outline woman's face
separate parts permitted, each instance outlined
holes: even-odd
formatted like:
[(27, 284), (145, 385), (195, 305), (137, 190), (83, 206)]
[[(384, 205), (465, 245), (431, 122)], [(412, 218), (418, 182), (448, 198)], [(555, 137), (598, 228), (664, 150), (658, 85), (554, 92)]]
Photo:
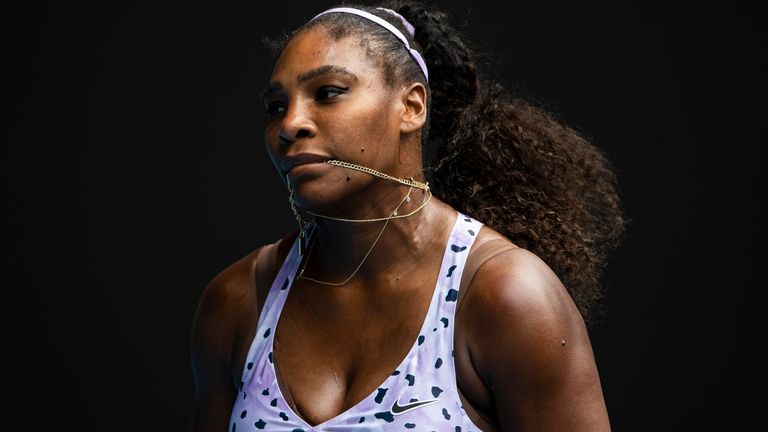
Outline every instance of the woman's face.
[(363, 173), (322, 163), (305, 163), (313, 156), (319, 160), (334, 159), (351, 162), (389, 173), (396, 172), (400, 141), (400, 119), (405, 109), (398, 92), (387, 87), (379, 67), (366, 56), (365, 47), (361, 47), (359, 38), (349, 37), (336, 41), (327, 37), (321, 29), (316, 27), (302, 32), (289, 42), (276, 63), (264, 100), (264, 105), (269, 118), (265, 131), (265, 142), (268, 153), (284, 181), (288, 178), (297, 203), (301, 208), (330, 215), (341, 214), (360, 206), (359, 199), (347, 199), (368, 186), (371, 194), (382, 183), (389, 183)]

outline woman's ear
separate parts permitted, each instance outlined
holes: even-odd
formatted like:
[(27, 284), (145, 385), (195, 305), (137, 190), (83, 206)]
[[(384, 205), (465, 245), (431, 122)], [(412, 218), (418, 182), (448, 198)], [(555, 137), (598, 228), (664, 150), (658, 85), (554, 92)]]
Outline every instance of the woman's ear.
[(427, 104), (427, 92), (425, 86), (420, 83), (413, 83), (403, 90), (402, 97), (402, 101), (404, 109), (400, 119), (400, 129), (401, 133), (409, 133), (414, 132), (422, 128), (426, 122)]

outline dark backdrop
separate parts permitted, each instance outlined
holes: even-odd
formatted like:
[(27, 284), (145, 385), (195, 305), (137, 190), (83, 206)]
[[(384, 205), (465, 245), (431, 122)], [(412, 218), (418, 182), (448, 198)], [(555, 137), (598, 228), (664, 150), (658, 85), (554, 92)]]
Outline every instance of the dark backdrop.
[[(198, 297), (211, 278), (239, 257), (294, 228), (285, 191), (262, 149), (263, 118), (257, 96), (271, 69), (259, 38), (299, 25), (329, 4), (305, 1), (257, 6), (256, 1), (237, 4), (58, 2), (11, 7), (4, 13), (6, 122), (2, 158), (5, 271), (3, 287), (5, 420), (17, 418), (30, 430), (186, 430), (193, 394), (187, 339)], [(642, 2), (596, 6), (571, 1), (514, 3), (501, 8), (483, 0), (446, 2), (468, 24), (467, 31), (494, 57), (500, 76), (592, 138), (615, 164), (630, 225), (625, 243), (612, 257), (605, 275), (607, 316), (590, 331), (614, 430), (728, 430), (754, 416), (759, 422), (761, 372), (755, 355), (766, 339), (758, 327), (757, 310), (764, 305), (758, 204), (765, 195), (756, 185), (764, 135), (765, 19), (748, 8), (704, 9), (692, 2), (658, 8)]]

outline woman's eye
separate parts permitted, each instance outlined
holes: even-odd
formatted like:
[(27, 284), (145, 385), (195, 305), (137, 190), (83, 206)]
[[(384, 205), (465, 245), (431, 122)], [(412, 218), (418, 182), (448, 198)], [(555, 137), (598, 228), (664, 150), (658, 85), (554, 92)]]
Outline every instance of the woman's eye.
[(331, 98), (343, 93), (349, 90), (349, 88), (327, 87), (323, 87), (318, 90), (317, 95), (317, 99), (322, 100)]
[(272, 117), (277, 115), (282, 112), (285, 108), (282, 103), (278, 102), (273, 102), (269, 103), (265, 103), (265, 110), (268, 115)]

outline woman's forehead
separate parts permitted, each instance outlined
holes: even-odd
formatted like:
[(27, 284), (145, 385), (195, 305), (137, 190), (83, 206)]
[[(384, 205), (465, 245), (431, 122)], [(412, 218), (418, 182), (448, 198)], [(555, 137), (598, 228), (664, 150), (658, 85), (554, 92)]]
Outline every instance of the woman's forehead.
[(314, 28), (302, 32), (295, 36), (286, 46), (275, 65), (272, 76), (272, 80), (285, 84), (302, 81), (323, 67), (326, 72), (339, 72), (356, 77), (371, 76), (375, 73), (377, 66), (367, 55), (365, 48), (361, 46), (359, 38), (346, 37), (336, 40), (330, 37), (322, 29)]

